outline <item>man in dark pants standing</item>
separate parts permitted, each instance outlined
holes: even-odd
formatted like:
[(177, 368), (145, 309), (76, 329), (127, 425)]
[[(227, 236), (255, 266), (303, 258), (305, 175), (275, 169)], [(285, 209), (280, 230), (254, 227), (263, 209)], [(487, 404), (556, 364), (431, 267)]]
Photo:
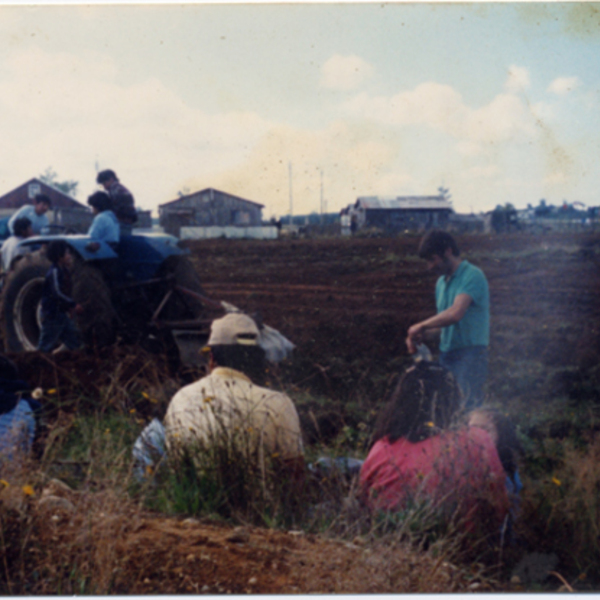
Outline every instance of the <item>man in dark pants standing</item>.
[(483, 398), (483, 388), (487, 377), (490, 316), (489, 291), (487, 279), (481, 269), (460, 258), (457, 244), (453, 237), (445, 231), (431, 230), (421, 240), (418, 255), (427, 262), (428, 269), (440, 274), (435, 290), (437, 314), (409, 327), (406, 342), (410, 353), (416, 352), (416, 346), (421, 343), (426, 332), (441, 330), (439, 362), (453, 373), (463, 393), (466, 408), (474, 408), (481, 405)]

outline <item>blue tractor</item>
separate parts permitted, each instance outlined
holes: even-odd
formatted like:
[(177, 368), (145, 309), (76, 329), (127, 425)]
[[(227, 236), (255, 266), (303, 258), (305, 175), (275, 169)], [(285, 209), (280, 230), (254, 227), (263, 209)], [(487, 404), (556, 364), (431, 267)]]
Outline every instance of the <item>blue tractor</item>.
[(178, 335), (186, 334), (193, 339), (195, 349), (206, 340), (209, 322), (207, 311), (216, 308), (223, 313), (221, 305), (204, 297), (199, 278), (187, 256), (189, 250), (181, 247), (178, 239), (168, 234), (124, 235), (118, 245), (101, 242), (97, 250), (92, 252), (89, 246), (91, 239), (84, 235), (40, 236), (26, 239), (20, 244), (40, 248), (20, 258), (6, 277), (2, 291), (1, 313), (4, 331), (4, 345), (7, 352), (20, 352), (36, 349), (40, 331), (40, 300), (44, 278), (50, 266), (42, 246), (55, 239), (64, 239), (69, 245), (74, 258), (72, 297), (83, 307), (83, 313), (76, 318), (86, 346), (103, 346), (118, 341), (130, 344), (139, 344), (149, 350), (178, 352)]

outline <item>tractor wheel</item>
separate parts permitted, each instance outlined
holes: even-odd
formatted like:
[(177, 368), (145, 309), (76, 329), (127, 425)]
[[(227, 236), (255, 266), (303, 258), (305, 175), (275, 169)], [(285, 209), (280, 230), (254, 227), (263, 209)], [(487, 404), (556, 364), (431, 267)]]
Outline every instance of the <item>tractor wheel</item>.
[[(195, 270), (192, 263), (185, 257), (181, 256), (172, 256), (167, 258), (161, 268), (162, 275), (174, 274), (177, 285), (198, 293), (204, 295), (204, 291), (201, 284), (200, 279)], [(164, 308), (164, 317), (171, 320), (188, 319), (198, 318), (205, 310), (201, 301), (193, 297), (182, 292), (176, 292)]]
[(41, 308), (40, 303), (45, 276), (50, 267), (50, 262), (39, 252), (34, 252), (23, 257), (16, 265), (14, 271), (9, 274), (4, 284), (2, 295), (1, 311), (4, 333), (4, 347), (7, 352), (19, 352), (36, 350), (38, 344), (41, 324)]
[(96, 346), (100, 347), (108, 345), (114, 342), (116, 337), (116, 313), (112, 304), (110, 290), (99, 270), (79, 259), (75, 259), (72, 275), (72, 296), (75, 301), (82, 306), (83, 310), (82, 314), (77, 316), (77, 322), (84, 344), (89, 347)]

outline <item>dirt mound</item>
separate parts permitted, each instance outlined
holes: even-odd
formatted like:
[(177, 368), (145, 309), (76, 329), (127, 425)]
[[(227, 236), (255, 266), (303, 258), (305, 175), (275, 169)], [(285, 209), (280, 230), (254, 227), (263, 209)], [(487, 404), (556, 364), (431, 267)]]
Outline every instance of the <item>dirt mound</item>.
[(109, 492), (66, 493), (60, 485), (59, 496), (45, 494), (40, 501), (34, 497), (20, 498), (2, 491), (3, 527), (9, 541), (2, 549), (7, 567), (7, 593), (12, 594), (82, 594), (122, 594), (315, 593), (452, 592), (490, 588), (469, 574), (438, 558), (410, 551), (407, 547), (368, 544), (360, 537), (349, 543), (296, 531), (287, 532), (247, 527), (232, 527), (191, 519), (164, 518), (143, 512)]

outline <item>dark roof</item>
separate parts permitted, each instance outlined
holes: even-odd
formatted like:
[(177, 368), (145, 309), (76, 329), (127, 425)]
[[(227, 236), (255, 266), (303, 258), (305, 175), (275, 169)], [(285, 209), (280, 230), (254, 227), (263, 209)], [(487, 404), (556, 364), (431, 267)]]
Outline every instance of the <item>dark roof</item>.
[(205, 189), (182, 196), (176, 199), (163, 204), (159, 204), (159, 208), (176, 205), (178, 203), (190, 198), (204, 194), (207, 192), (213, 192), (236, 199), (240, 201), (249, 203), (261, 208), (264, 208), (264, 205), (253, 201), (248, 200), (232, 194), (211, 188), (205, 188)]
[(47, 195), (52, 201), (53, 208), (85, 208), (87, 207), (73, 198), (36, 178), (33, 178), (4, 195), (0, 197), (0, 208), (5, 209), (17, 209), (27, 204), (33, 204), (33, 199), (29, 194), (29, 185), (34, 184), (39, 186), (39, 193)]

